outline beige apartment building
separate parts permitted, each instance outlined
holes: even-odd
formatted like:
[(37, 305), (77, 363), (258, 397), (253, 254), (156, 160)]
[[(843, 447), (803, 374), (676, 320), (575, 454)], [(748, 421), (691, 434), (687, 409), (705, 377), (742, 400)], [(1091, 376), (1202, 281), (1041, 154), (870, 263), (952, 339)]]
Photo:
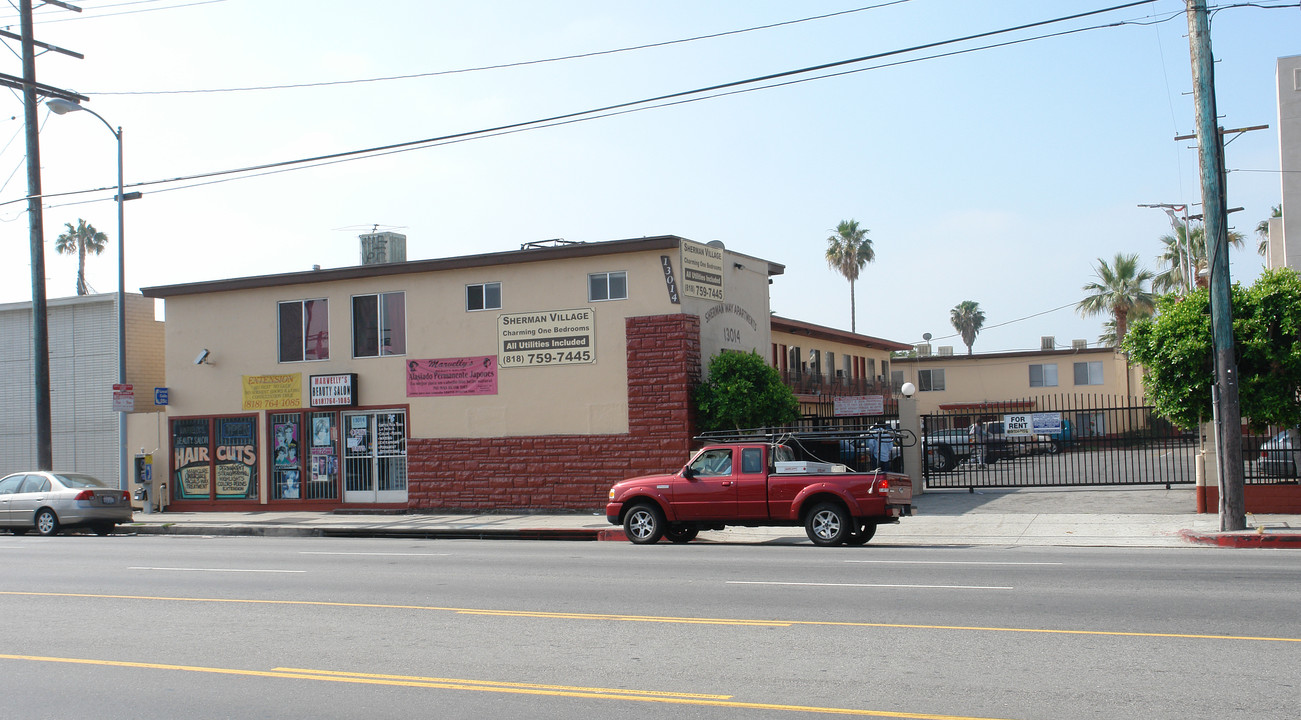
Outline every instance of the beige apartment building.
[(770, 346), (768, 284), (784, 267), (726, 249), (669, 236), (596, 243), (535, 244), (516, 251), (406, 262), (404, 236), (382, 233), (362, 237), (361, 266), (146, 288), (145, 296), (166, 299), (169, 452), (156, 460), (155, 475), (169, 480), (165, 495), (173, 509), (320, 509), (354, 505), (422, 509), (592, 509), (603, 505), (609, 484), (633, 475), (660, 471), (684, 462), (691, 445), (690, 392), (711, 356), (725, 350), (766, 352)]
[[(772, 337), (769, 362), (778, 369), (783, 379), (793, 390), (800, 401), (802, 414), (809, 416), (836, 416), (837, 399), (847, 401), (851, 398), (874, 396), (882, 398), (880, 414), (894, 414), (898, 412), (889, 408), (899, 385), (890, 386), (892, 352), (910, 350), (913, 346), (880, 338), (848, 332), (774, 315), (770, 319)], [(862, 410), (848, 408), (850, 402), (840, 402), (840, 415), (857, 417)]]
[(907, 381), (915, 384), (919, 414), (932, 417), (930, 430), (967, 426), (975, 421), (998, 420), (1005, 412), (1031, 412), (1072, 408), (1065, 419), (1070, 420), (1081, 437), (1120, 433), (1134, 428), (1115, 427), (1121, 420), (1099, 408), (1142, 405), (1144, 395), (1140, 367), (1130, 366), (1124, 354), (1110, 347), (1092, 348), (1078, 340), (1071, 349), (1057, 349), (1051, 338), (1044, 338), (1044, 350), (953, 355), (951, 347), (934, 354), (930, 345), (916, 345), (910, 357), (894, 359), (890, 375), (896, 387)]

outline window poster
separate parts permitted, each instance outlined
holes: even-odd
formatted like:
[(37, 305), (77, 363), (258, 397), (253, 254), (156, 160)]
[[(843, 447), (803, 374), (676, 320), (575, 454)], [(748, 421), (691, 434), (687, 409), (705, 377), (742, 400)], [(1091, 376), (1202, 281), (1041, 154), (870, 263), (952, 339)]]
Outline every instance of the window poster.
[(407, 397), (429, 397), (491, 395), (497, 395), (497, 358), (493, 356), (430, 359), (412, 359), (407, 361)]
[(255, 498), (257, 494), (256, 420), (252, 417), (215, 418), (215, 457), (215, 492), (217, 499), (236, 499)]
[(336, 452), (336, 416), (332, 413), (314, 413), (311, 418), (310, 465), (310, 481), (317, 483), (327, 482), (338, 476), (338, 462)]
[(209, 454), (210, 438), (209, 433), (210, 421), (207, 417), (172, 420), (172, 435), (174, 490), (176, 499), (207, 499), (210, 495), (211, 482), (210, 473), (211, 460)]
[(350, 455), (364, 455), (370, 453), (370, 427), (369, 422), (371, 415), (354, 415), (347, 418), (346, 452)]

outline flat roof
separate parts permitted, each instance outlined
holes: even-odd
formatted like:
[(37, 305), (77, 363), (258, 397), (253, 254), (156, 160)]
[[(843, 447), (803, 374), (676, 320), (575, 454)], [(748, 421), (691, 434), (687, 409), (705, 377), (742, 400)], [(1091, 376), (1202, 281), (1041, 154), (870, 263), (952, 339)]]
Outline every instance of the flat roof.
[[(684, 238), (672, 235), (588, 243), (575, 243), (558, 246), (460, 256), (447, 258), (364, 265), (178, 284), (141, 288), (143, 296), (159, 298), (354, 279), (494, 266), (678, 248)], [(784, 274), (783, 265), (727, 250), (732, 255), (767, 264), (768, 276)]]

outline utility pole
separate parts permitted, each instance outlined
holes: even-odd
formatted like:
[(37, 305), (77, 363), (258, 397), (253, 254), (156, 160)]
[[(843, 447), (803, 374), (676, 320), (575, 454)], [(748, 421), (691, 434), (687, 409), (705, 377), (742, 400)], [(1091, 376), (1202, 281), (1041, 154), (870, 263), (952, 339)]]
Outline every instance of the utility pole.
[(1219, 480), (1219, 507), (1220, 529), (1226, 531), (1245, 530), (1244, 473), (1242, 450), (1238, 374), (1235, 355), (1230, 298), (1230, 275), (1228, 262), (1227, 209), (1223, 179), (1223, 151), (1218, 128), (1214, 81), (1214, 72), (1206, 0), (1187, 0), (1187, 11), (1204, 215), (1204, 227), (1207, 243), (1213, 340), (1216, 378), (1217, 431), (1222, 451)]
[[(8, 31), (0, 32), (0, 36), (20, 40), (22, 51), (22, 78), (0, 75), (0, 85), (21, 89), (23, 91), (28, 185), (29, 241), (31, 259), (33, 360), (33, 385), (35, 400), (36, 463), (39, 469), (48, 470), (53, 469), (51, 394), (49, 367), (49, 346), (43, 241), (43, 225), (37, 111), (39, 107), (38, 88), (42, 94), (74, 99), (86, 99), (82, 96), (38, 84), (35, 79), (35, 47), (80, 57), (82, 56), (34, 40), (32, 0), (19, 0), (21, 35), (16, 38)], [(80, 9), (55, 0), (46, 0), (51, 4), (80, 13)]]

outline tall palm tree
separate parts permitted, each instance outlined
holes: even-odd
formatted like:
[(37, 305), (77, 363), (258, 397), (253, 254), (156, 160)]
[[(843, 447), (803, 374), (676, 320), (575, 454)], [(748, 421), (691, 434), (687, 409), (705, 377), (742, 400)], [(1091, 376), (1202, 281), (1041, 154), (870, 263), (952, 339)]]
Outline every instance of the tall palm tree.
[(960, 334), (964, 343), (967, 347), (969, 356), (973, 354), (972, 347), (976, 337), (981, 329), (986, 318), (978, 303), (969, 299), (960, 303), (951, 310), (951, 324)]
[[(1257, 249), (1258, 255), (1265, 256), (1268, 254), (1269, 242), (1269, 224), (1268, 219), (1259, 222), (1256, 227), (1255, 230), (1259, 238), (1259, 243)], [(1274, 205), (1272, 208), (1270, 218), (1282, 217), (1281, 205)]]
[(78, 256), (77, 286), (77, 295), (81, 296), (89, 294), (89, 287), (85, 279), (85, 259), (87, 252), (98, 255), (105, 249), (108, 239), (104, 233), (98, 231), (83, 219), (79, 219), (76, 228), (70, 223), (65, 223), (66, 231), (57, 237), (55, 248), (59, 254), (71, 254), (75, 252)]
[[(1185, 287), (1185, 257), (1197, 287), (1206, 287), (1207, 279), (1203, 274), (1208, 266), (1207, 261), (1208, 254), (1204, 226), (1197, 224), (1188, 229), (1183, 223), (1179, 223), (1172, 234), (1162, 236), (1163, 249), (1157, 260), (1166, 268), (1152, 277), (1152, 290), (1156, 293), (1181, 292)], [(1234, 247), (1242, 248), (1246, 240), (1242, 233), (1235, 231), (1228, 231), (1228, 242)]]
[(1125, 255), (1117, 253), (1111, 265), (1100, 257), (1094, 270), (1098, 281), (1087, 283), (1082, 289), (1090, 294), (1077, 304), (1077, 310), (1082, 316), (1111, 315), (1115, 320), (1115, 332), (1117, 345), (1124, 340), (1131, 314), (1146, 316), (1153, 312), (1155, 296), (1144, 286), (1154, 278), (1151, 272), (1138, 266), (1138, 254)]
[(854, 284), (865, 265), (875, 259), (875, 255), (871, 239), (867, 237), (869, 229), (859, 227), (857, 220), (845, 220), (840, 222), (834, 230), (834, 234), (827, 238), (828, 245), (825, 256), (830, 267), (838, 271), (849, 281), (851, 300), (851, 332), (856, 332), (856, 307)]

